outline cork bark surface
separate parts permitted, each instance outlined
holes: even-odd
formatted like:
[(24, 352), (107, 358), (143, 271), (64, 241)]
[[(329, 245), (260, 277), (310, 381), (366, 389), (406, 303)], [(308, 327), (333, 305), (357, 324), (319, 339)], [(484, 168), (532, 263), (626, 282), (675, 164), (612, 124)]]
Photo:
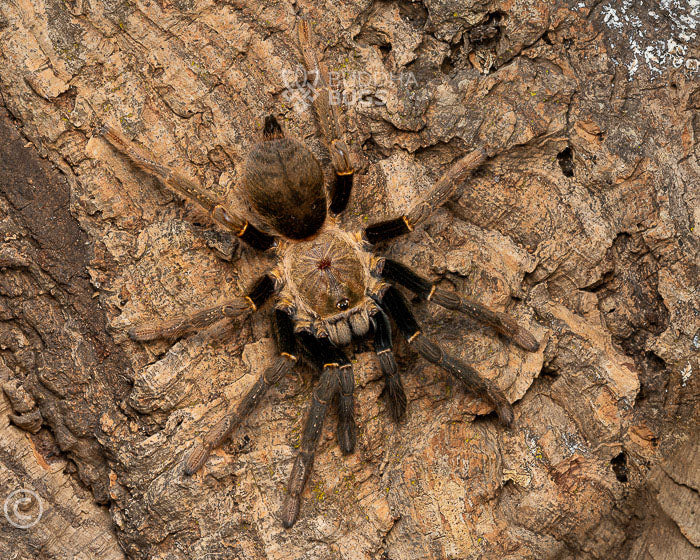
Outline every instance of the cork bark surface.
[[(424, 0), (339, 2), (212, 0), (6, 0), (0, 3), (0, 299), (0, 499), (10, 512), (0, 516), (0, 557), (16, 559), (497, 559), (687, 559), (700, 557), (699, 355), (700, 94), (697, 2), (483, 1)], [(173, 342), (134, 343), (125, 335), (127, 326), (201, 308), (242, 292), (275, 261), (246, 247), (90, 134), (104, 122), (155, 153), (160, 162), (194, 178), (217, 196), (235, 198), (243, 161), (269, 113), (277, 116), (287, 134), (305, 142), (330, 172), (330, 160), (299, 81), (289, 80), (301, 63), (294, 26), (302, 15), (311, 20), (325, 62), (338, 80), (341, 117), (357, 166), (355, 188), (341, 224), (352, 230), (408, 210), (459, 157), (485, 143), (492, 157), (428, 220), (408, 236), (376, 248), (449, 288), (517, 318), (541, 340), (540, 351), (527, 354), (490, 329), (427, 303), (416, 303), (425, 332), (499, 384), (515, 404), (515, 426), (505, 430), (485, 405), (416, 354), (397, 336), (396, 353), (409, 401), (405, 422), (393, 424), (382, 396), (383, 383), (369, 343), (355, 347), (357, 450), (343, 457), (335, 441), (335, 411), (327, 419), (297, 525), (285, 531), (278, 516), (314, 382), (314, 370), (303, 365), (272, 388), (259, 407), (195, 477), (184, 477), (181, 461), (191, 446), (247, 389), (274, 357), (268, 306), (249, 319), (216, 326)], [(19, 488), (36, 494), (13, 510), (10, 495)], [(24, 529), (16, 522), (35, 516), (38, 523)]]

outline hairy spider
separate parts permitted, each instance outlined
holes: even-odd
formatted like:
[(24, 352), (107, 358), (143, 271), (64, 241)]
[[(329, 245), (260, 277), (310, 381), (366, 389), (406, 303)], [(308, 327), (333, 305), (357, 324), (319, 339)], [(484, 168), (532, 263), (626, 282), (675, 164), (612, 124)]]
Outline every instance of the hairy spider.
[(479, 375), (474, 369), (448, 353), (422, 333), (406, 299), (394, 284), (399, 284), (423, 298), (487, 324), (530, 352), (538, 349), (538, 341), (512, 318), (438, 287), (398, 262), (371, 254), (371, 244), (408, 233), (430, 216), (487, 157), (482, 147), (461, 158), (407, 214), (352, 233), (343, 231), (328, 213), (337, 214), (347, 208), (354, 172), (348, 147), (342, 137), (335, 106), (329, 102), (328, 71), (317, 59), (307, 21), (298, 24), (299, 41), (306, 68), (317, 75), (317, 94), (312, 102), (336, 173), (328, 201), (321, 168), (311, 151), (298, 141), (285, 137), (274, 116), (265, 118), (262, 141), (256, 144), (247, 157), (241, 187), (245, 196), (270, 233), (259, 230), (232, 209), (231, 205), (214, 199), (196, 183), (158, 164), (152, 154), (105, 125), (96, 132), (140, 168), (156, 176), (164, 185), (204, 207), (215, 221), (233, 231), (240, 239), (254, 249), (275, 253), (277, 266), (259, 279), (247, 294), (206, 309), (158, 324), (136, 325), (128, 331), (131, 338), (140, 341), (176, 337), (226, 318), (240, 318), (258, 309), (275, 294), (277, 298), (273, 315), (279, 354), (234, 409), (230, 410), (194, 447), (185, 460), (184, 470), (189, 476), (201, 468), (214, 448), (221, 445), (264, 396), (266, 390), (296, 365), (298, 346), (321, 371), (307, 416), (300, 449), (293, 466), (281, 515), (284, 527), (291, 527), (298, 518), (301, 494), (309, 476), (327, 408), (334, 401), (338, 408), (337, 440), (344, 454), (354, 452), (356, 430), (353, 407), (354, 378), (351, 363), (342, 348), (359, 338), (372, 335), (393, 418), (398, 421), (405, 413), (406, 397), (392, 352), (391, 318), (413, 348), (426, 359), (450, 372), (470, 391), (492, 403), (504, 425), (511, 425), (515, 414), (503, 392), (493, 382)]

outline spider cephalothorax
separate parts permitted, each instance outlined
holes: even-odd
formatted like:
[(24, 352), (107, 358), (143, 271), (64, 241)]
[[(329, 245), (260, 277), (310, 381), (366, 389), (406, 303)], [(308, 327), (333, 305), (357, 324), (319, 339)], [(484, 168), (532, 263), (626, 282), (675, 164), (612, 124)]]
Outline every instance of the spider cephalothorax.
[(332, 215), (343, 211), (348, 203), (354, 172), (329, 93), (325, 68), (317, 61), (306, 22), (299, 22), (300, 46), (307, 68), (319, 76), (314, 105), (334, 167), (335, 183), (327, 190), (319, 162), (302, 143), (285, 137), (274, 116), (266, 119), (262, 139), (249, 152), (242, 178), (241, 191), (268, 232), (261, 231), (236, 212), (229, 203), (216, 200), (196, 183), (157, 163), (150, 152), (128, 140), (112, 128), (105, 126), (96, 131), (138, 166), (158, 177), (166, 186), (202, 205), (217, 222), (233, 231), (247, 246), (276, 254), (277, 266), (258, 280), (246, 294), (192, 314), (156, 324), (144, 323), (128, 330), (132, 339), (144, 341), (160, 338), (174, 338), (227, 318), (239, 318), (258, 309), (274, 295), (278, 298), (272, 315), (280, 353), (239, 403), (205, 434), (185, 460), (185, 474), (192, 474), (204, 465), (212, 449), (220, 445), (253, 409), (269, 387), (295, 366), (299, 349), (320, 371), (281, 514), (283, 524), (289, 528), (298, 518), (301, 494), (309, 475), (326, 411), (331, 402), (338, 406), (338, 443), (345, 454), (355, 450), (354, 383), (351, 363), (343, 349), (356, 339), (372, 336), (379, 367), (383, 371), (391, 414), (398, 421), (405, 412), (406, 398), (392, 350), (390, 317), (411, 346), (424, 358), (450, 372), (469, 389), (492, 404), (503, 424), (511, 425), (515, 413), (500, 388), (421, 333), (406, 297), (394, 285), (399, 284), (422, 298), (490, 325), (530, 352), (539, 347), (533, 336), (508, 315), (492, 311), (451, 291), (445, 291), (398, 262), (372, 255), (372, 243), (409, 233), (447, 199), (486, 158), (485, 149), (477, 148), (456, 162), (435, 185), (433, 189), (406, 214), (350, 234), (339, 227)]
[(376, 305), (369, 296), (378, 282), (370, 274), (370, 255), (363, 247), (363, 242), (358, 238), (339, 229), (330, 219), (323, 230), (311, 239), (283, 245), (280, 272), (284, 286), (282, 293), (283, 300), (288, 301), (296, 316), (298, 330), (307, 329), (319, 336), (328, 336), (333, 343), (342, 346), (349, 344), (353, 336), (362, 337), (368, 333), (370, 325), (370, 316), (376, 313)]

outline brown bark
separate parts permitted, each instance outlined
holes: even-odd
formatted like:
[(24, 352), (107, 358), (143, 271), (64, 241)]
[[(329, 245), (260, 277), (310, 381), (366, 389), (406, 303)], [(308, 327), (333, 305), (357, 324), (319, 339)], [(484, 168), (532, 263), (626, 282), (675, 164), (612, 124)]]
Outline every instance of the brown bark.
[[(108, 502), (109, 472), (104, 453), (94, 435), (99, 416), (128, 389), (120, 370), (130, 366), (105, 330), (105, 314), (85, 271), (91, 258), (88, 239), (69, 211), (69, 185), (16, 130), (6, 111), (0, 107), (0, 224), (2, 243), (0, 250), (0, 384), (4, 391), (0, 393), (0, 496), (3, 506), (0, 557), (10, 559), (58, 558), (71, 560), (98, 558), (113, 560), (125, 558), (114, 534), (107, 511), (95, 504)], [(34, 500), (23, 504), (24, 490), (34, 493)], [(34, 433), (24, 433), (11, 424), (10, 420)]]
[[(665, 558), (684, 559), (698, 556), (698, 422), (700, 310), (697, 294), (700, 214), (698, 49), (690, 35), (691, 6), (653, 7), (537, 0), (468, 3), (445, 0), (346, 3), (207, 1), (18, 0), (0, 3), (0, 155), (0, 377), (7, 394), (0, 429), (0, 501), (20, 486), (37, 492), (45, 509), (40, 522), (25, 530), (2, 517), (1, 558), (392, 558)], [(183, 477), (182, 460), (189, 448), (274, 358), (266, 314), (171, 342), (133, 343), (125, 335), (126, 326), (202, 307), (239, 293), (272, 262), (244, 248), (89, 134), (95, 123), (110, 123), (222, 197), (234, 188), (247, 150), (267, 114), (277, 114), (289, 134), (304, 140), (328, 168), (329, 161), (310, 111), (297, 111), (285, 89), (284, 71), (296, 68), (295, 26), (298, 11), (311, 17), (332, 71), (402, 76), (407, 82), (370, 85), (363, 98), (386, 104), (344, 104), (341, 109), (360, 169), (344, 223), (350, 229), (407, 211), (457, 159), (485, 141), (492, 158), (436, 213), (407, 237), (386, 245), (382, 251), (492, 308), (513, 314), (542, 341), (539, 353), (527, 354), (486, 327), (425, 303), (417, 311), (428, 335), (496, 381), (515, 403), (515, 428), (504, 430), (482, 404), (399, 341), (396, 353), (409, 400), (406, 422), (395, 426), (381, 397), (382, 379), (370, 353), (356, 354), (358, 449), (348, 457), (338, 451), (332, 414), (322, 438), (297, 525), (285, 531), (278, 514), (310, 395), (311, 370), (284, 379), (196, 477)]]

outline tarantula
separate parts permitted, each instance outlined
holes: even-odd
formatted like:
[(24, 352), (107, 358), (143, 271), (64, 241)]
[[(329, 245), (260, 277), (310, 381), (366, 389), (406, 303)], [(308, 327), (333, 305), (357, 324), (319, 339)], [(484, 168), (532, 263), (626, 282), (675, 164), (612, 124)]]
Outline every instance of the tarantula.
[(353, 397), (354, 381), (352, 365), (343, 349), (355, 339), (372, 336), (392, 415), (397, 422), (405, 414), (406, 396), (392, 351), (391, 318), (412, 347), (426, 359), (450, 372), (469, 390), (493, 404), (502, 423), (510, 426), (515, 414), (501, 389), (423, 334), (404, 295), (394, 285), (401, 285), (419, 296), (451, 310), (462, 312), (502, 333), (528, 351), (538, 350), (537, 340), (510, 316), (493, 311), (437, 286), (396, 261), (371, 254), (372, 244), (408, 233), (432, 214), (488, 156), (481, 147), (461, 158), (440, 179), (426, 197), (400, 217), (371, 225), (356, 233), (344, 232), (333, 217), (346, 209), (352, 188), (354, 171), (347, 143), (343, 140), (335, 106), (330, 102), (327, 70), (317, 59), (307, 21), (298, 24), (299, 43), (307, 70), (316, 74), (317, 91), (313, 104), (331, 159), (335, 177), (328, 199), (321, 166), (310, 150), (298, 141), (285, 137), (274, 115), (265, 119), (262, 139), (248, 154), (242, 178), (242, 191), (270, 233), (259, 230), (227, 204), (216, 200), (191, 180), (157, 163), (149, 151), (127, 140), (113, 128), (105, 126), (95, 131), (139, 167), (159, 179), (165, 186), (204, 207), (215, 221), (234, 232), (247, 246), (277, 255), (277, 267), (260, 278), (244, 296), (159, 324), (136, 325), (127, 332), (136, 341), (174, 338), (224, 319), (245, 317), (276, 295), (273, 317), (279, 354), (234, 409), (230, 410), (194, 447), (185, 460), (184, 471), (189, 476), (202, 467), (213, 449), (220, 446), (263, 397), (267, 390), (296, 365), (298, 347), (320, 371), (305, 424), (300, 449), (293, 466), (281, 515), (284, 527), (290, 528), (298, 518), (302, 491), (309, 476), (327, 408), (336, 401), (338, 413), (337, 438), (343, 453), (352, 453), (356, 442)]

